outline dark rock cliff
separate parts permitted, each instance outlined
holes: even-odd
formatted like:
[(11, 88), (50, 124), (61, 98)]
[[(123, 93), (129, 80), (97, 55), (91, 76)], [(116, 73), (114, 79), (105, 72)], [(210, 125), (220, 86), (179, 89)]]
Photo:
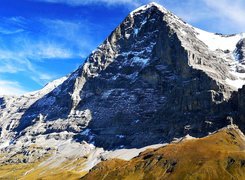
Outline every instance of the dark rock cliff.
[[(166, 10), (153, 4), (144, 9), (133, 12), (112, 33), (97, 50), (90, 55), (84, 65), (69, 76), (67, 80), (31, 105), (24, 113), (19, 121), (13, 127), (19, 137), (27, 133), (34, 135), (65, 131), (75, 133), (74, 139), (80, 141), (85, 140), (105, 148), (132, 147), (141, 147), (146, 145), (170, 141), (175, 137), (179, 137), (189, 134), (196, 137), (201, 137), (230, 123), (226, 118), (230, 116), (235, 118), (235, 122), (244, 130), (244, 111), (244, 88), (237, 93), (233, 94), (233, 90), (225, 83), (226, 78), (230, 78), (227, 65), (223, 64), (223, 59), (214, 52), (209, 50), (207, 46), (197, 38), (194, 28), (184, 22)], [(42, 120), (44, 123), (44, 130), (33, 133), (30, 127)]]

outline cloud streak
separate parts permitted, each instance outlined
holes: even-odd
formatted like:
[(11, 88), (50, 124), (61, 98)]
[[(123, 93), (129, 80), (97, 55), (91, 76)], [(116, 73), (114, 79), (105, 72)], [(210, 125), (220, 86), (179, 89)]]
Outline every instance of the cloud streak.
[(0, 95), (19, 95), (23, 94), (27, 92), (27, 90), (22, 87), (19, 83), (15, 81), (3, 80), (0, 79)]
[(242, 29), (245, 29), (245, 20), (244, 22), (245, 13), (244, 8), (245, 10), (245, 1), (243, 0), (233, 0), (232, 2), (227, 0), (214, 0), (216, 1), (210, 0), (203, 0), (207, 6), (211, 8), (215, 13), (212, 14), (214, 14), (218, 17), (224, 22), (226, 22), (226, 27), (230, 25), (230, 23), (231, 23)]
[(76, 51), (72, 53), (75, 56), (79, 55), (83, 57), (87, 56), (94, 47), (96, 43), (97, 44), (98, 44), (97, 40), (95, 40), (96, 32), (93, 32), (97, 29), (98, 29), (96, 25), (83, 19), (78, 21), (79, 20), (68, 21), (57, 19), (41, 19), (39, 20), (43, 25), (45, 33), (46, 32), (54, 39), (62, 40), (63, 43), (66, 44), (66, 49), (73, 49), (70, 51)]
[[(72, 58), (78, 58), (78, 52), (71, 48), (72, 40), (70, 36), (70, 44), (64, 39), (68, 38), (65, 31), (70, 28), (70, 33), (73, 32), (72, 24), (65, 23), (61, 20), (60, 23), (66, 26), (57, 25), (55, 26), (48, 20), (44, 21), (39, 19), (35, 20), (30, 20), (20, 17), (12, 17), (10, 18), (0, 18), (0, 87), (0, 94), (9, 94), (8, 92), (19, 94), (26, 92), (26, 90), (20, 86), (22, 85), (14, 80), (10, 77), (15, 77), (18, 75), (24, 76), (28, 79), (34, 81), (39, 86), (43, 86), (48, 82), (61, 76), (55, 72), (50, 72), (50, 70), (44, 67), (40, 67), (40, 64), (47, 62), (45, 61), (60, 60), (64, 60)], [(38, 24), (40, 24), (38, 28), (42, 33), (38, 34), (34, 32), (29, 30), (29, 28), (33, 23), (33, 21)], [(3, 76), (7, 77), (3, 80), (2, 78)], [(60, 34), (58, 37), (58, 31)], [(63, 34), (63, 40), (61, 35)], [(53, 29), (55, 27), (58, 29)]]
[[(9, 89), (12, 84), (17, 89), (17, 85), (12, 83), (6, 84), (7, 80), (14, 81), (11, 77), (15, 77), (18, 74), (26, 78), (35, 82), (40, 87), (44, 85), (50, 81), (60, 77), (62, 75), (57, 72), (50, 70), (52, 64), (58, 64), (57, 61), (62, 61), (60, 64), (65, 61), (70, 61), (70, 59), (79, 59), (73, 62), (75, 69), (78, 61), (82, 61), (82, 57), (85, 58), (98, 44), (94, 30), (97, 30), (96, 25), (93, 24), (84, 20), (73, 20), (51, 19), (43, 18), (28, 19), (21, 17), (12, 17), (10, 18), (0, 18), (0, 76), (5, 75), (6, 79), (2, 85), (1, 89)], [(20, 90), (15, 91), (18, 92), (25, 92)], [(53, 61), (53, 63), (48, 63), (48, 61)], [(33, 26), (35, 28), (29, 28)]]
[[(217, 31), (222, 31), (222, 29), (227, 28), (227, 30), (223, 30), (226, 34), (229, 31), (234, 31), (238, 32), (241, 31), (245, 31), (245, 23), (244, 19), (245, 15), (245, 0), (233, 0), (232, 2), (229, 0), (198, 0), (200, 1), (192, 0), (187, 0), (183, 1), (175, 0), (156, 0), (154, 1), (165, 6), (170, 10), (174, 12), (182, 18), (190, 23), (196, 23), (204, 21), (210, 21), (210, 25), (211, 29), (217, 29)], [(66, 4), (72, 6), (83, 6), (99, 4), (104, 5), (110, 6), (117, 5), (122, 5), (129, 8), (131, 10), (136, 7), (153, 1), (151, 0), (116, 0), (118, 1), (112, 0), (32, 0), (37, 1), (49, 3), (53, 3)], [(228, 20), (230, 27), (226, 26)], [(220, 26), (220, 28), (216, 26)]]
[(108, 5), (120, 5), (124, 4), (129, 5), (138, 6), (143, 3), (142, 2), (142, 0), (140, 3), (140, 0), (133, 0), (135, 1), (131, 0), (36, 0), (34, 1), (39, 1), (51, 3), (62, 3), (67, 4), (73, 6), (79, 6), (83, 5), (96, 4), (98, 3)]

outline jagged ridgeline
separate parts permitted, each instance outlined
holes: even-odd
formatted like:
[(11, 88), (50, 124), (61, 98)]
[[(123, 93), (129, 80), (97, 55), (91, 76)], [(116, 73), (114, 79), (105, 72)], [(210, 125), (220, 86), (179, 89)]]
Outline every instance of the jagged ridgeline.
[[(244, 46), (243, 34), (228, 36), (211, 34), (192, 27), (162, 7), (154, 3), (138, 9), (129, 14), (125, 19), (97, 49), (87, 59), (85, 63), (69, 76), (50, 84), (41, 91), (15, 98), (9, 97), (3, 97), (1, 101), (2, 139), (15, 139), (27, 134), (34, 136), (66, 131), (77, 139), (93, 142), (98, 146), (109, 148), (114, 148), (122, 146), (129, 147), (138, 147), (161, 142), (169, 142), (173, 137), (182, 136), (187, 133), (198, 137), (223, 127), (230, 122), (226, 120), (226, 116), (233, 116), (236, 123), (244, 130), (243, 102), (242, 93), (238, 95), (237, 90), (245, 82), (242, 78), (244, 74), (243, 56)], [(208, 38), (214, 39), (215, 43), (210, 42)], [(43, 127), (36, 130), (36, 126)]]
[[(84, 156), (94, 148), (91, 144), (109, 150), (121, 148), (137, 148), (159, 143), (167, 143), (176, 137), (182, 137), (188, 134), (195, 137), (202, 137), (229, 124), (231, 119), (244, 133), (245, 129), (245, 87), (241, 88), (245, 84), (244, 43), (245, 34), (225, 35), (209, 33), (193, 27), (182, 20), (161, 6), (155, 3), (151, 3), (130, 13), (124, 20), (96, 50), (90, 54), (83, 65), (69, 75), (48, 84), (42, 90), (17, 97), (4, 96), (0, 98), (0, 148), (3, 153), (10, 153), (2, 161), (14, 162), (24, 160), (13, 155), (24, 153), (25, 162), (31, 162), (38, 158), (43, 157), (45, 153), (61, 151), (67, 156), (78, 153), (74, 150), (79, 147)], [(75, 149), (65, 149), (70, 146)], [(27, 156), (34, 153), (34, 156)], [(54, 158), (52, 162), (58, 159)]]

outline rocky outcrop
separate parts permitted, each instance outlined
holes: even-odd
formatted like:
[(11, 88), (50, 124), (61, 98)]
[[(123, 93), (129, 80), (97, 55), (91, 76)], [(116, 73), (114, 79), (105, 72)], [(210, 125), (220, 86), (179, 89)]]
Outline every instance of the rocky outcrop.
[(236, 72), (245, 73), (245, 66), (244, 68), (245, 62), (245, 38), (242, 39), (237, 43), (235, 52), (236, 60), (240, 62), (242, 64), (239, 66), (237, 66), (236, 70), (238, 71)]
[(238, 106), (239, 118), (241, 122), (241, 126), (244, 127), (245, 125), (245, 86), (243, 86), (243, 88), (239, 90), (238, 95)]
[(236, 51), (237, 55), (237, 59), (243, 63), (244, 65), (245, 61), (245, 38), (243, 39), (242, 39), (237, 43), (236, 48), (237, 48)]

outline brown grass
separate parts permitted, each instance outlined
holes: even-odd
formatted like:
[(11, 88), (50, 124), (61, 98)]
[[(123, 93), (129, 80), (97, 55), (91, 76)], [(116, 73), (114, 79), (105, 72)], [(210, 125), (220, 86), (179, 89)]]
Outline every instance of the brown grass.
[(45, 166), (37, 167), (32, 171), (25, 176), (22, 177), (23, 180), (31, 180), (35, 179), (46, 180), (67, 180), (67, 179), (71, 180), (75, 180), (79, 179), (87, 173), (85, 172), (81, 172), (82, 167), (83, 169), (83, 164), (85, 160), (82, 158), (75, 160), (69, 160), (62, 164), (58, 167), (54, 168), (50, 168), (49, 166)]
[(39, 165), (47, 159), (48, 158), (44, 158), (44, 159), (34, 163), (25, 163), (15, 164), (1, 165), (0, 168), (0, 179), (8, 179), (13, 180), (17, 179), (28, 180), (37, 180), (35, 179), (44, 180), (65, 180), (69, 179), (70, 180), (74, 180), (79, 179), (87, 173), (85, 172), (81, 172), (82, 167), (83, 169), (83, 164), (85, 160), (81, 158), (74, 160), (67, 160), (66, 162), (55, 168), (51, 168), (49, 165), (45, 166), (43, 166)]
[(172, 179), (176, 180), (181, 179), (201, 179), (205, 180), (212, 179), (222, 180), (229, 179), (245, 179), (245, 142), (237, 129), (233, 128), (224, 129), (214, 134), (204, 138), (183, 141), (178, 143), (168, 145), (168, 146), (154, 150), (148, 150), (130, 161), (115, 160), (111, 160), (103, 162), (94, 167), (92, 171), (83, 178), (89, 180), (100, 179), (126, 179), (130, 180), (145, 179)]

